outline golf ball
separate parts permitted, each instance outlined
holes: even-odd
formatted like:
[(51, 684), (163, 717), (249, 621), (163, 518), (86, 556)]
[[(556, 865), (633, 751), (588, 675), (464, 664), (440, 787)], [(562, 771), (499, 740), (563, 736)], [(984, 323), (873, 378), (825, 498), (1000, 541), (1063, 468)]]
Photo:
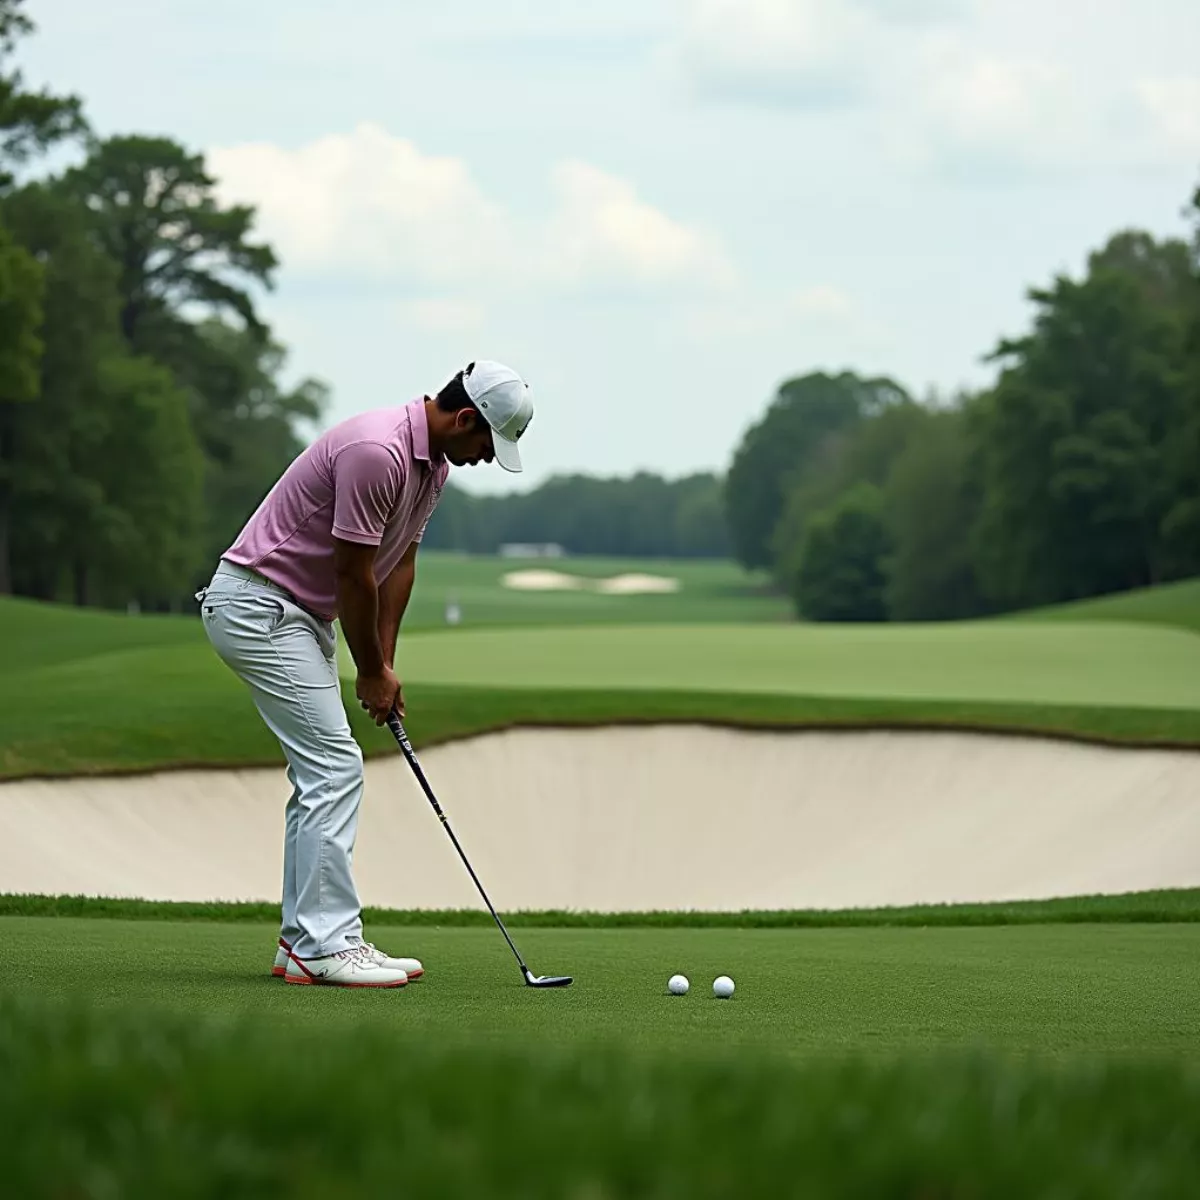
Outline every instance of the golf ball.
[(733, 995), (735, 988), (733, 980), (729, 977), (724, 975), (716, 978), (713, 984), (713, 991), (715, 996), (719, 998), (728, 998)]
[(684, 976), (679, 974), (675, 974), (668, 980), (668, 988), (671, 993), (677, 995), (683, 995), (687, 993), (689, 989), (689, 980)]

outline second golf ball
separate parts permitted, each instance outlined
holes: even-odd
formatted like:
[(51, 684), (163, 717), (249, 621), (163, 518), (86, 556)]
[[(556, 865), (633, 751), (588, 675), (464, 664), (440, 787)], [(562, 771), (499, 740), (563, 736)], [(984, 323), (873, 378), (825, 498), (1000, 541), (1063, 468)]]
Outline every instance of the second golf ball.
[(689, 989), (689, 981), (684, 975), (676, 974), (669, 979), (668, 984), (669, 991), (673, 994), (678, 995), (683, 995), (687, 993)]
[(716, 978), (713, 984), (713, 991), (715, 996), (719, 998), (728, 998), (733, 995), (735, 988), (733, 980), (729, 977), (724, 975)]

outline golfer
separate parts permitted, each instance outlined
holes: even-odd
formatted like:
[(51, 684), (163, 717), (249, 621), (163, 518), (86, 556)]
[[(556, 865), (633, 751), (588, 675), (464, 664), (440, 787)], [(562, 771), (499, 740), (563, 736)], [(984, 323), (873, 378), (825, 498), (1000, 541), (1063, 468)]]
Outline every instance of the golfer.
[(364, 783), (363, 755), (351, 732), (340, 694), (334, 621), (339, 621), (357, 669), (356, 696), (379, 726), (393, 709), (404, 717), (404, 699), (394, 660), (399, 627), (412, 591), (418, 547), (451, 467), (496, 462), (512, 473), (522, 470), (517, 444), (533, 417), (530, 388), (515, 371), (497, 362), (479, 360), (457, 373), (436, 396), (366, 412), (335, 425), (290, 464), (221, 559), (208, 586), (197, 593), (206, 634), (219, 657), (246, 685), (262, 718), (281, 744), (293, 789), (285, 811), (281, 929), (273, 972), (290, 983), (366, 987), (401, 987), (424, 972), (418, 959), (389, 957), (363, 938), (361, 906), (351, 869)]

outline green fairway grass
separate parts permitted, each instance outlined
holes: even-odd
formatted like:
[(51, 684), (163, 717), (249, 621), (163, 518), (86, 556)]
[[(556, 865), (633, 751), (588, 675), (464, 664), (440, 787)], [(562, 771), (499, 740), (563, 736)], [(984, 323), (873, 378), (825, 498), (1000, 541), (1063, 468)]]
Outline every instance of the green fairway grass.
[(100, 610), (64, 606), (11, 597), (0, 597), (0, 621), (5, 631), (3, 649), (0, 653), (0, 678), (133, 650), (195, 646), (205, 639), (199, 619), (164, 615), (130, 615)]
[[(228, 1200), (283, 1194), (303, 1200), (400, 1195), (539, 1200), (587, 1200), (821, 1197), (833, 1200), (1063, 1200), (1182, 1200), (1196, 1194), (1200, 1123), (1200, 1072), (1189, 1056), (1142, 1062), (1087, 1057), (1060, 1061), (980, 1051), (897, 1057), (824, 1051), (801, 1062), (712, 1040), (706, 1061), (660, 1049), (631, 1056), (614, 1049), (531, 1045), (502, 1031), (488, 1046), (410, 1032), (401, 1014), (420, 1005), (415, 986), (400, 994), (337, 996), (305, 990), (290, 1001), (311, 1006), (306, 1027), (124, 1010), (104, 1013), (48, 1002), (0, 1002), (0, 1138), (6, 1191), (25, 1200), (101, 1197), (144, 1200), (180, 1197)], [(735, 999), (707, 1004), (712, 1032), (736, 1026), (746, 1013)], [(548, 1014), (575, 996), (525, 993), (525, 1008)], [(687, 1023), (688, 997), (670, 1000), (675, 1023)]]
[[(366, 933), (387, 951), (422, 958), (428, 975), (396, 994), (293, 987), (269, 976), (277, 925), (3, 917), (0, 932), (8, 961), (22, 964), (0, 986), (7, 995), (213, 1016), (261, 1015), (277, 1026), (363, 1029), (371, 1025), (458, 1043), (504, 1039), (565, 1047), (606, 1043), (628, 1050), (670, 1049), (701, 1057), (708, 1048), (755, 1047), (786, 1058), (835, 1049), (923, 1050), (984, 1045), (1017, 1051), (1200, 1055), (1200, 990), (1195, 987), (1195, 963), (1200, 960), (1200, 925), (1095, 925), (920, 929), (522, 929), (518, 945), (534, 973), (573, 975), (573, 987), (557, 993), (528, 990), (498, 929), (370, 926)], [(738, 988), (729, 1003), (713, 999), (710, 985), (717, 974), (731, 975)], [(665, 981), (676, 971), (688, 976), (694, 987), (686, 998), (668, 995)]]
[(1084, 623), (1050, 625), (990, 622), (916, 626), (795, 626), (621, 627), (464, 632), (453, 635), (415, 635), (404, 639), (398, 659), (404, 679), (469, 687), (509, 686), (564, 689), (693, 689), (702, 691), (920, 700), (1200, 709), (1200, 637), (1178, 630), (1136, 625)]

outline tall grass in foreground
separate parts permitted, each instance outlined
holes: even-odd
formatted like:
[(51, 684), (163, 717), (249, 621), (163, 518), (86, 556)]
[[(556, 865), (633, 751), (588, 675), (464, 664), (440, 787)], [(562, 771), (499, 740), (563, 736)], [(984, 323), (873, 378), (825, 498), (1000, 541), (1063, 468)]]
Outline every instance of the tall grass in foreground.
[(972, 1054), (875, 1059), (830, 1057), (794, 1067), (754, 1054), (671, 1058), (594, 1049), (535, 1052), (438, 1044), (372, 1029), (314, 1035), (132, 1012), (107, 1015), (0, 1000), (0, 1156), (5, 1194), (33, 1200), (43, 1197), (247, 1197), (271, 1194), (317, 1198), (388, 1195), (539, 1198), (716, 1197), (798, 1196), (951, 1198), (1179, 1198), (1200, 1193), (1200, 1071), (1181, 1062), (1050, 1061)]

